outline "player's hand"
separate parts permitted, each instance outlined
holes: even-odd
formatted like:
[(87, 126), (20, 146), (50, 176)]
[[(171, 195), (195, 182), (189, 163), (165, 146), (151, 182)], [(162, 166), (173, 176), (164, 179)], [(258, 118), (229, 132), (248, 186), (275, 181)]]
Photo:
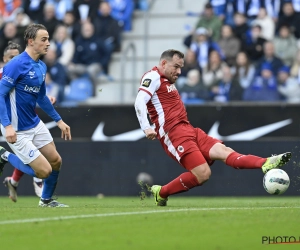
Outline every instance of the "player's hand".
[(16, 132), (12, 126), (13, 125), (8, 125), (10, 126), (5, 127), (5, 134), (6, 140), (7, 142), (12, 144), (16, 143), (17, 139), (17, 135)]
[(147, 129), (145, 129), (144, 132), (146, 136), (147, 139), (154, 140), (156, 139), (157, 133), (151, 128)]
[(52, 105), (54, 105), (56, 102), (56, 97), (48, 95), (47, 97), (48, 97)]
[(62, 133), (61, 134), (61, 138), (65, 140), (71, 140), (71, 131), (69, 126), (61, 120), (57, 122), (57, 126), (60, 128)]

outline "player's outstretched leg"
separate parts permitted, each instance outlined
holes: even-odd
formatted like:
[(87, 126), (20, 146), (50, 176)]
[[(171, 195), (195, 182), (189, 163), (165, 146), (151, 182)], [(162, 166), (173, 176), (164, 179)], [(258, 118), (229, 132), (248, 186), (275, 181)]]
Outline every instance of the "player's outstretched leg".
[(43, 180), (36, 177), (33, 178), (33, 183), (35, 194), (40, 198), (42, 194), (43, 188)]
[(6, 187), (7, 187), (9, 192), (8, 195), (9, 193), (9, 197), (13, 202), (17, 202), (17, 187), (13, 185), (12, 185), (11, 181), (11, 177), (7, 177), (3, 180), (5, 181), (3, 182)]
[(266, 173), (270, 170), (275, 168), (279, 168), (286, 164), (290, 160), (292, 155), (291, 152), (287, 152), (282, 154), (272, 156), (268, 158), (267, 159), (265, 163), (263, 164), (262, 169), (263, 173)]
[(159, 185), (153, 185), (150, 189), (151, 192), (154, 197), (155, 203), (158, 206), (166, 206), (167, 204), (168, 198), (162, 198), (159, 193), (160, 193), (161, 188), (163, 187)]

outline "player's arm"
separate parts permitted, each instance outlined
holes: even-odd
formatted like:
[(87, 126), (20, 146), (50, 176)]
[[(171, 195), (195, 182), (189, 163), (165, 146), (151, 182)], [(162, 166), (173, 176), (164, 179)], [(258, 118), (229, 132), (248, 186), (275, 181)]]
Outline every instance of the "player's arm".
[(6, 96), (10, 94), (9, 93), (15, 86), (19, 77), (20, 77), (22, 70), (22, 65), (19, 64), (18, 61), (13, 62), (9, 63), (3, 68), (3, 74), (2, 78), (0, 82), (0, 119), (1, 123), (5, 129), (5, 135), (7, 142), (11, 143), (15, 143), (17, 139), (16, 131), (15, 130), (11, 123), (11, 121), (8, 116), (6, 102), (5, 103)]
[(150, 100), (154, 92), (158, 89), (159, 85), (158, 86), (158, 81), (153, 81), (152, 83), (152, 79), (145, 77), (144, 77), (141, 82), (141, 86), (140, 86), (138, 94), (135, 101), (135, 108), (137, 117), (140, 124), (141, 129), (143, 130), (147, 138), (153, 140), (156, 138), (157, 133), (152, 129), (147, 116), (147, 107), (146, 105)]
[(7, 142), (12, 143), (12, 144), (16, 142), (17, 138), (17, 136), (15, 130), (12, 125), (7, 113), (7, 109), (6, 105), (5, 100), (6, 95), (9, 93), (12, 87), (4, 85), (1, 80), (0, 85), (0, 119), (1, 123), (5, 129), (5, 135)]
[(62, 131), (61, 138), (65, 139), (66, 140), (71, 140), (71, 134), (70, 127), (65, 123), (64, 123), (62, 119), (53, 106), (49, 99), (46, 95), (45, 83), (42, 84), (39, 95), (37, 101), (38, 104), (44, 112), (48, 114), (57, 124), (57, 125), (61, 130)]

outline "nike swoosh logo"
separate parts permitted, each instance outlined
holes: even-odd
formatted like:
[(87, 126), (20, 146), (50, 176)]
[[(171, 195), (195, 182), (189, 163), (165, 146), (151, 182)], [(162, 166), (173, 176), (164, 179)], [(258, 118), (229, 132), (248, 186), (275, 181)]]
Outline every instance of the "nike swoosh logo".
[[(45, 125), (49, 130), (57, 126), (56, 122), (54, 121), (46, 123), (45, 124)], [(0, 141), (2, 142), (6, 142), (5, 138), (3, 137), (5, 136), (0, 136)]]
[(136, 141), (141, 139), (145, 137), (145, 136), (144, 132), (140, 129), (138, 129), (112, 136), (106, 136), (103, 131), (105, 123), (103, 122), (101, 122), (97, 127), (92, 136), (92, 141)]
[(257, 128), (234, 134), (226, 136), (223, 136), (218, 133), (219, 123), (218, 121), (214, 123), (208, 134), (209, 135), (215, 138), (226, 141), (251, 141), (263, 136), (274, 131), (279, 129), (292, 123), (292, 119), (287, 119), (282, 121), (263, 126)]
[[(226, 136), (223, 136), (218, 133), (219, 122), (215, 122), (210, 130), (208, 134), (209, 135), (215, 138), (226, 141), (249, 141), (254, 140), (267, 134), (279, 129), (292, 123), (292, 119), (289, 119), (263, 126), (257, 128), (234, 134)], [(103, 131), (105, 123), (101, 122), (97, 127), (92, 136), (92, 141), (136, 141), (141, 139), (145, 137), (144, 132), (140, 129), (138, 129), (112, 136), (106, 136)]]

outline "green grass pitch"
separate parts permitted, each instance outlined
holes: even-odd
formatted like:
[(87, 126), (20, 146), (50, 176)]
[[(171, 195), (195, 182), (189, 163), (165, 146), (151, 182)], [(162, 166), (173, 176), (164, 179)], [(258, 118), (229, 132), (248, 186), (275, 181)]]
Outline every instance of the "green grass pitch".
[(70, 205), (70, 208), (37, 208), (38, 199), (34, 197), (19, 197), (18, 202), (13, 204), (7, 197), (0, 197), (0, 248), (13, 250), (52, 249), (90, 250), (95, 249), (113, 250), (118, 249), (122, 250), (167, 249), (175, 250), (204, 249), (226, 250), (230, 249), (300, 249), (300, 244), (262, 244), (262, 237), (294, 236), (299, 242), (300, 232), (300, 202), (299, 197), (272, 196), (247, 198), (230, 197), (212, 198), (175, 196), (170, 199), (167, 207), (156, 207), (152, 198), (142, 200), (138, 197), (106, 197), (102, 198), (90, 197), (59, 197), (59, 201)]

